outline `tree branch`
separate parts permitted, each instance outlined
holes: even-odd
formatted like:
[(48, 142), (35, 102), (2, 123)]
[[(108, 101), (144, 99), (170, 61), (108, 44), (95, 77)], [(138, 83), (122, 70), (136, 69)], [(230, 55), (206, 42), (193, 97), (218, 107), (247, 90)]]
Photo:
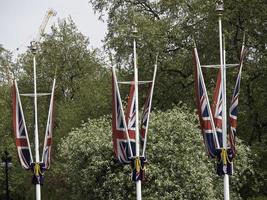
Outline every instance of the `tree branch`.
[(144, 2), (140, 4), (145, 8), (145, 10), (153, 14), (154, 17), (158, 20), (160, 20), (160, 17), (156, 11), (152, 9), (150, 5), (146, 2)]

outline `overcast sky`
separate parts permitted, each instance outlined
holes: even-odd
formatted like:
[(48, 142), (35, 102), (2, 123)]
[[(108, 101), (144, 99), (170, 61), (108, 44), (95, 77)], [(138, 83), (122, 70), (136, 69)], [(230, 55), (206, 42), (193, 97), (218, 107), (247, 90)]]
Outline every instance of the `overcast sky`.
[(57, 11), (57, 16), (51, 18), (46, 28), (45, 32), (49, 32), (52, 24), (57, 22), (57, 18), (66, 18), (70, 15), (74, 21), (80, 31), (85, 35), (89, 37), (91, 47), (101, 47), (103, 43), (100, 41), (104, 38), (106, 30), (106, 24), (98, 20), (98, 16), (94, 14), (92, 9), (87, 0), (0, 0), (0, 43), (5, 48), (9, 50), (14, 50), (19, 47), (21, 52), (28, 46), (30, 41), (34, 38), (43, 19), (47, 10), (51, 8)]

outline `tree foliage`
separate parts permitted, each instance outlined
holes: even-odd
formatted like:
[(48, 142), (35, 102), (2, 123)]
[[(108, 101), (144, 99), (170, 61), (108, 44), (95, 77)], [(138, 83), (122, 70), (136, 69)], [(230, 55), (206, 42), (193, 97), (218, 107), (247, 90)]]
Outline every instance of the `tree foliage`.
[[(132, 51), (132, 40), (131, 33), (133, 24), (136, 24), (138, 31), (138, 54), (139, 70), (141, 74), (141, 78), (147, 77), (152, 70), (156, 52), (159, 52), (160, 60), (159, 68), (157, 78), (157, 89), (155, 92), (155, 103), (158, 108), (163, 109), (169, 108), (180, 101), (186, 102), (189, 105), (194, 106), (193, 97), (193, 84), (192, 41), (195, 40), (199, 51), (200, 59), (202, 64), (213, 64), (219, 62), (218, 18), (215, 9), (215, 1), (205, 1), (201, 0), (183, 1), (178, 2), (173, 0), (148, 1), (132, 0), (123, 1), (119, 0), (99, 0), (101, 1), (90, 0), (96, 12), (100, 13), (100, 16), (107, 13), (108, 32), (106, 36), (106, 47), (114, 56), (114, 61), (118, 66), (131, 69), (131, 63), (129, 59)], [(241, 93), (240, 104), (241, 137), (251, 144), (254, 140), (263, 141), (266, 137), (266, 111), (259, 108), (266, 107), (266, 90), (264, 90), (266, 83), (265, 78), (267, 71), (265, 59), (266, 51), (266, 37), (264, 34), (266, 27), (258, 25), (265, 23), (267, 17), (263, 14), (267, 9), (267, 5), (265, 1), (258, 0), (246, 1), (236, 1), (230, 0), (225, 2), (225, 11), (222, 17), (226, 44), (227, 58), (227, 63), (238, 63), (241, 49), (243, 35), (246, 34), (246, 43), (250, 50), (244, 69)], [(228, 92), (230, 98), (233, 89), (236, 70), (230, 70), (228, 74), (229, 79)], [(207, 71), (207, 85), (211, 87), (214, 86), (215, 79), (214, 72)]]
[[(79, 32), (71, 18), (67, 20), (59, 20), (58, 24), (52, 27), (52, 33), (44, 36), (43, 40), (40, 44), (36, 54), (37, 80), (37, 92), (50, 92), (53, 80), (56, 71), (55, 110), (55, 130), (53, 134), (52, 165), (56, 168), (55, 158), (57, 154), (55, 150), (58, 140), (69, 132), (72, 128), (79, 127), (81, 123), (89, 117), (97, 117), (110, 112), (109, 102), (112, 100), (109, 96), (110, 86), (110, 73), (104, 66), (98, 50), (89, 49), (89, 39)], [(6, 149), (12, 156), (14, 161), (11, 173), (11, 179), (10, 184), (12, 197), (18, 199), (31, 199), (34, 195), (34, 188), (31, 184), (31, 173), (23, 170), (18, 162), (12, 134), (11, 95), (11, 85), (7, 78), (7, 73), (3, 73), (3, 78), (7, 81), (1, 82), (0, 93), (1, 91), (0, 107), (0, 113), (6, 113), (5, 115), (1, 114), (0, 133), (1, 137), (0, 154), (1, 156)], [(10, 64), (10, 70), (13, 71), (18, 83), (20, 93), (33, 93), (33, 57), (32, 52), (28, 51), (21, 55), (15, 64), (7, 56), (5, 60), (1, 60), (1, 71), (2, 69), (2, 63)], [(40, 152), (42, 152), (44, 133), (46, 124), (49, 101), (50, 96), (38, 98), (38, 108)], [(34, 136), (34, 132), (32, 99), (21, 97), (32, 148), (34, 151)], [(51, 185), (54, 179), (53, 175), (49, 176), (50, 172), (48, 171), (45, 183)], [(53, 188), (44, 186), (44, 198), (53, 193), (49, 193)], [(22, 188), (31, 188), (23, 193), (20, 192)], [(4, 192), (4, 188), (0, 188), (0, 193)]]
[[(63, 132), (63, 135), (70, 131), (72, 127), (76, 127), (89, 116), (94, 117), (98, 117), (109, 112), (109, 108), (108, 104), (110, 100), (108, 94), (110, 77), (107, 69), (103, 67), (103, 63), (98, 54), (98, 50), (89, 50), (89, 39), (81, 34), (77, 29), (71, 18), (67, 20), (60, 20), (57, 26), (52, 26), (52, 34), (46, 35), (44, 40), (41, 44), (36, 56), (37, 64), (37, 78), (39, 91), (50, 91), (51, 89), (52, 81), (56, 74), (56, 117), (56, 122), (57, 132)], [(23, 56), (19, 63), (24, 72), (23, 76), (20, 76), (20, 86), (25, 90), (32, 91), (33, 72), (32, 63), (32, 54), (28, 53)], [(42, 108), (43, 110), (47, 110), (47, 106)], [(48, 116), (43, 115), (43, 119)]]
[[(195, 39), (202, 64), (214, 64), (219, 62), (218, 17), (215, 11), (215, 1), (205, 1), (201, 0), (183, 1), (167, 0), (152, 1), (130, 0), (126, 1), (114, 0), (110, 1), (106, 0), (90, 0), (96, 12), (103, 16), (107, 16), (108, 30), (106, 37), (106, 48), (111, 52), (118, 67), (128, 68), (130, 73), (132, 69), (129, 60), (132, 50), (132, 42), (131, 31), (134, 23), (138, 30), (138, 62), (141, 78), (145, 79), (152, 70), (156, 52), (159, 52), (159, 65), (154, 102), (156, 107), (163, 110), (171, 107), (181, 101), (186, 103), (192, 110), (195, 106), (193, 95), (193, 82), (192, 41)], [(224, 1), (225, 9), (222, 19), (226, 44), (226, 63), (238, 63), (244, 33), (246, 37), (246, 45), (249, 51), (243, 70), (239, 103), (238, 126), (238, 137), (242, 138), (246, 143), (252, 146), (253, 151), (260, 154), (262, 160), (266, 160), (266, 154), (262, 153), (266, 148), (267, 126), (266, 111), (267, 103), (266, 76), (267, 72), (266, 53), (267, 38), (265, 34), (267, 27), (259, 24), (266, 24), (266, 18), (267, 2), (261, 0), (239, 1), (228, 0)], [(227, 92), (229, 105), (234, 85), (237, 69), (229, 69), (227, 75)], [(216, 71), (205, 70), (206, 83), (211, 92), (215, 82)], [(259, 169), (264, 176), (263, 180), (266, 180), (266, 174), (267, 168), (260, 165)], [(265, 194), (267, 182), (265, 181), (265, 188), (261, 192)]]
[[(222, 197), (222, 180), (215, 176), (213, 163), (209, 161), (204, 153), (195, 117), (191, 114), (195, 107), (193, 96), (193, 82), (192, 43), (195, 38), (202, 64), (211, 64), (218, 63), (219, 57), (218, 47), (217, 16), (214, 10), (214, 1), (192, 0), (175, 1), (171, 0), (144, 1), (138, 0), (89, 0), (102, 19), (107, 16), (108, 30), (105, 40), (105, 53), (89, 48), (89, 39), (78, 31), (72, 19), (60, 20), (52, 29), (51, 34), (45, 35), (36, 55), (38, 92), (47, 92), (51, 90), (52, 80), (57, 70), (56, 103), (56, 115), (53, 145), (52, 168), (46, 175), (45, 185), (42, 190), (44, 199), (121, 199), (134, 198), (134, 183), (130, 183), (130, 168), (119, 165), (112, 156), (110, 117), (105, 115), (111, 113), (111, 76), (103, 57), (108, 55), (112, 64), (118, 66), (120, 79), (131, 80), (133, 72), (132, 63), (132, 54), (133, 42), (132, 25), (136, 25), (138, 31), (136, 35), (139, 72), (141, 80), (148, 80), (152, 75), (156, 54), (159, 53), (158, 70), (153, 104), (159, 110), (153, 114), (149, 138), (148, 154), (150, 162), (148, 166), (147, 180), (143, 185), (143, 194), (146, 199), (158, 199), (159, 195), (164, 199), (218, 199)], [(250, 50), (244, 67), (238, 117), (238, 135), (244, 142), (239, 141), (238, 157), (235, 162), (236, 175), (231, 178), (232, 199), (246, 198), (256, 196), (266, 196), (267, 175), (266, 154), (267, 101), (266, 62), (266, 17), (267, 3), (262, 0), (226, 0), (223, 22), (227, 54), (227, 63), (238, 63), (244, 31), (246, 35), (246, 43)], [(12, 136), (11, 117), (10, 74), (9, 70), (13, 72), (18, 81), (20, 93), (32, 93), (33, 87), (32, 54), (27, 50), (15, 63), (12, 59), (12, 54), (0, 45), (0, 156), (7, 149), (13, 158), (10, 186), (12, 199), (34, 199), (34, 187), (30, 186), (30, 172), (23, 171), (19, 165)], [(49, 97), (38, 100), (40, 140), (42, 143), (49, 101)], [(31, 138), (33, 142), (33, 125), (32, 100), (23, 97), (22, 101)], [(205, 71), (206, 83), (211, 93), (216, 77), (214, 71)], [(229, 98), (234, 85), (236, 70), (232, 70), (227, 73), (228, 89)], [(172, 107), (184, 101), (189, 108)], [(0, 170), (0, 186), (4, 181), (3, 170)], [(0, 200), (4, 195), (4, 190), (0, 187)], [(244, 144), (251, 144), (251, 149)], [(84, 123), (89, 116), (89, 121)]]
[[(175, 107), (164, 112), (158, 111), (153, 114), (149, 132), (148, 150), (147, 154), (149, 162), (147, 166), (146, 180), (143, 184), (143, 198), (151, 200), (154, 199), (179, 199), (183, 200), (204, 199), (221, 199), (223, 194), (223, 180), (215, 174), (214, 163), (207, 158), (199, 131), (196, 124), (196, 117), (189, 112), (185, 107), (181, 108)], [(58, 150), (62, 161), (62, 174), (67, 174), (68, 178), (65, 183), (71, 188), (71, 195), (68, 199), (134, 199), (135, 193), (135, 183), (130, 181), (130, 167), (121, 165), (113, 158), (113, 154), (111, 140), (111, 120), (109, 116), (105, 116), (99, 119), (89, 119), (89, 121), (83, 124), (81, 128), (74, 130), (66, 137), (62, 139)], [(243, 188), (249, 186), (255, 179), (248, 180), (249, 174), (255, 174), (252, 168), (253, 156), (249, 148), (239, 141), (238, 152), (238, 157), (235, 161), (236, 174), (231, 179), (231, 194), (233, 199), (241, 199), (242, 195), (240, 192)]]

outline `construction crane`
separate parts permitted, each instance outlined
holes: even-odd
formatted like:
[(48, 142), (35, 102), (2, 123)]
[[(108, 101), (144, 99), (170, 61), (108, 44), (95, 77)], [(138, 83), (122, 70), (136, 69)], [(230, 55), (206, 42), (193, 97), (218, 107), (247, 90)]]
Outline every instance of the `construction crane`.
[(52, 9), (48, 9), (44, 18), (43, 19), (43, 20), (38, 30), (38, 32), (35, 39), (34, 40), (30, 42), (30, 49), (35, 55), (37, 48), (37, 43), (40, 42), (42, 34), (44, 33), (45, 29), (50, 18), (50, 17), (55, 16), (57, 15), (56, 11)]

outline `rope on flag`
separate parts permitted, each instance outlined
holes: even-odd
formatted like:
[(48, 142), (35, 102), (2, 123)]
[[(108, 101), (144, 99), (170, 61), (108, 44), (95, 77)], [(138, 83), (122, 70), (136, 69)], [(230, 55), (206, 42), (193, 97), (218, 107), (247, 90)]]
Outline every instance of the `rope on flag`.
[(219, 149), (217, 155), (217, 166), (216, 173), (220, 176), (225, 175), (223, 174), (233, 175), (233, 154), (231, 149)]
[(135, 157), (132, 162), (131, 164), (132, 170), (132, 181), (140, 181), (138, 180), (143, 181), (145, 178), (145, 167), (146, 161), (144, 157)]
[(43, 185), (44, 181), (44, 174), (45, 168), (44, 163), (31, 163), (31, 170), (33, 173), (32, 180), (32, 184), (36, 185), (37, 184)]
[(13, 118), (13, 129), (17, 151), (21, 166), (25, 169), (28, 170), (31, 168), (31, 164), (33, 161), (31, 149), (26, 125), (23, 111), (21, 103), (20, 96), (17, 85), (17, 81), (14, 81), (13, 84), (12, 92)]

